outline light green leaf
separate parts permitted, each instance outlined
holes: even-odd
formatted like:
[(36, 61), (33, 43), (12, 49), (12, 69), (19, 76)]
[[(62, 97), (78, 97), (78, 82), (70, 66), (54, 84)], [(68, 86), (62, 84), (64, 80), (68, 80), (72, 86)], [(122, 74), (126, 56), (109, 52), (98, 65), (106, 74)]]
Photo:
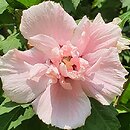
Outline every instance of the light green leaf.
[(0, 41), (0, 50), (3, 50), (4, 54), (5, 53), (12, 49), (16, 48), (19, 49), (17, 48), (22, 48), (21, 42), (19, 38), (18, 39), (19, 34), (14, 34), (10, 35), (9, 37), (6, 37), (8, 38), (2, 41)]
[(94, 0), (92, 5), (93, 9), (95, 7), (101, 8), (103, 3), (107, 0)]
[(8, 130), (12, 130), (10, 129), (15, 128), (18, 126), (22, 123), (22, 121), (32, 118), (34, 115), (34, 113), (31, 107), (30, 107), (26, 108), (26, 109), (23, 115), (20, 115), (17, 120), (11, 122), (10, 126), (9, 126)]
[(120, 17), (122, 21), (120, 25), (122, 29), (127, 21), (130, 22), (130, 11), (126, 11), (128, 12), (121, 14), (123, 15), (118, 16)]
[(97, 101), (93, 99), (90, 99), (92, 107), (92, 112), (90, 116), (86, 121), (85, 125), (86, 124), (82, 129), (79, 130), (119, 130), (120, 126), (120, 124), (116, 116), (118, 115), (116, 114), (118, 114), (116, 110), (113, 106), (109, 105), (111, 106), (105, 106), (101, 104)]
[(80, 0), (72, 0), (72, 2), (74, 6), (75, 10), (77, 8), (80, 2)]
[(6, 0), (0, 0), (0, 14), (1, 14), (5, 11), (7, 6), (8, 6), (8, 2), (7, 4)]
[(14, 102), (13, 102), (7, 97), (5, 97), (5, 98), (1, 105), (0, 106), (0, 115), (5, 114), (3, 113), (7, 113), (11, 111), (17, 107), (22, 106), (20, 107), (25, 108), (29, 107), (30, 104), (18, 104)]
[(127, 8), (128, 11), (130, 8), (130, 0), (121, 0), (123, 9), (124, 7), (128, 7)]
[(130, 83), (129, 83), (126, 89), (125, 91), (124, 89), (124, 92), (122, 96), (121, 95), (121, 100), (120, 101), (124, 104), (126, 104), (130, 99)]
[(40, 3), (42, 1), (40, 0), (16, 0), (19, 2), (24, 5), (28, 8), (29, 7)]
[(0, 115), (5, 114), (3, 113), (7, 113), (11, 111), (15, 108), (18, 107), (18, 104), (17, 104), (13, 102), (11, 103), (9, 98), (5, 98), (5, 99), (0, 106)]
[(0, 115), (0, 130), (7, 130), (11, 122), (17, 120), (18, 117), (22, 114), (23, 114), (24, 110), (22, 107), (18, 107), (14, 109), (8, 113), (7, 113)]

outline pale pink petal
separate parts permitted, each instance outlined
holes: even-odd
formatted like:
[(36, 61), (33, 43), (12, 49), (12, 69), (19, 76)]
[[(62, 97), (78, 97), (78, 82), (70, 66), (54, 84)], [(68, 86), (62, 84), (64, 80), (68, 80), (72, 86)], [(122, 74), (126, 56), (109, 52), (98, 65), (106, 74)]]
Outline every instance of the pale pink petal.
[[(76, 34), (75, 32), (73, 37), (79, 37), (78, 35), (80, 32), (81, 37), (79, 39), (77, 43), (75, 40), (71, 40), (74, 42), (72, 44), (76, 43), (75, 45), (79, 50), (81, 56), (82, 54), (82, 56), (100, 49), (104, 48), (108, 48), (116, 46), (118, 40), (121, 36), (121, 30), (119, 26), (112, 23), (104, 23), (102, 19), (100, 14), (98, 14), (93, 22), (91, 22), (86, 19), (86, 23), (83, 19), (84, 22), (80, 22), (82, 23), (82, 27), (79, 23), (79, 25), (76, 30), (77, 30), (77, 32)], [(73, 38), (75, 39), (77, 38)], [(79, 33), (78, 32), (79, 30)]]
[(53, 84), (57, 83), (57, 82), (60, 77), (59, 71), (58, 70), (54, 65), (50, 65), (47, 71), (46, 70), (46, 74), (50, 79), (50, 83)]
[(40, 78), (38, 83), (28, 79), (29, 78), (29, 74), (30, 70), (32, 67), (33, 66), (27, 63), (23, 60), (19, 59), (21, 58), (17, 56), (18, 50), (12, 50), (10, 51), (2, 57), (0, 59), (0, 75), (3, 82), (3, 89), (6, 95), (13, 101), (20, 103), (26, 103), (31, 101), (37, 97), (40, 93), (44, 91), (47, 86), (48, 78), (44, 76), (43, 76)]
[(71, 41), (72, 45), (77, 46), (79, 52), (81, 55), (84, 51), (85, 46), (86, 48), (86, 44), (84, 43), (86, 35), (86, 31), (85, 33), (86, 27), (88, 30), (91, 23), (91, 21), (85, 16), (84, 16), (79, 23), (77, 28), (75, 30)]
[(64, 129), (73, 129), (81, 126), (84, 125), (85, 121), (86, 118), (90, 115), (91, 111), (91, 107), (89, 99), (86, 96), (82, 90), (79, 83), (74, 81), (72, 82), (70, 82), (73, 87), (72, 86), (72, 90), (65, 89), (58, 84), (56, 84), (47, 88), (45, 92), (35, 100), (34, 100), (32, 104), (35, 111), (38, 115), (41, 120), (47, 124), (52, 124), (50, 125), (55, 126)]
[(30, 36), (29, 43), (35, 47), (39, 50), (43, 52), (43, 54), (50, 58), (51, 56), (52, 58), (52, 50), (55, 48), (59, 48), (59, 46), (57, 42), (52, 38), (48, 36), (41, 34), (38, 35), (31, 37)]
[(93, 23), (98, 24), (105, 24), (105, 23), (100, 13), (99, 12), (93, 21)]
[(33, 65), (37, 63), (46, 63), (44, 62), (48, 59), (47, 55), (46, 55), (41, 51), (33, 47), (34, 48), (25, 51), (21, 51), (15, 50), (15, 52), (17, 56), (18, 57), (22, 60), (23, 60), (29, 64)]
[(33, 81), (39, 82), (40, 78), (45, 74), (48, 68), (48, 66), (43, 64), (37, 63), (39, 64), (35, 64), (35, 65), (31, 67), (28, 79), (35, 80)]
[(128, 73), (121, 64), (119, 58), (118, 54), (117, 49), (113, 48), (109, 49), (103, 49), (99, 50), (94, 53), (90, 54), (86, 58), (91, 65), (92, 67), (88, 70), (87, 75), (88, 75), (87, 80), (83, 83), (83, 87), (86, 92), (88, 95), (93, 97), (100, 101), (103, 104), (107, 105), (111, 103), (114, 97), (121, 94), (123, 89), (123, 85), (126, 80), (125, 79), (125, 75), (129, 74)]
[(30, 39), (28, 38), (36, 35), (41, 34), (47, 35), (54, 38), (60, 45), (62, 45), (66, 43), (66, 41), (70, 40), (73, 34), (73, 32), (76, 26), (77, 26), (73, 18), (67, 13), (64, 10), (60, 5), (60, 4), (49, 1), (48, 2), (44, 2), (38, 5), (30, 7), (30, 8), (24, 11), (23, 10), (23, 14), (21, 22), (20, 29), (25, 38)]

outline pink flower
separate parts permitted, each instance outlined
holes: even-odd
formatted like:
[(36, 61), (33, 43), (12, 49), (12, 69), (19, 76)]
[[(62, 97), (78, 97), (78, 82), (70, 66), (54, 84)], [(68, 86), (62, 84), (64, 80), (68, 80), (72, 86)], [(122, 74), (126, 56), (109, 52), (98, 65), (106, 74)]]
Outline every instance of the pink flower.
[(111, 103), (114, 97), (121, 94), (123, 89), (123, 85), (125, 81), (125, 76), (127, 72), (123, 67), (120, 62), (116, 45), (118, 41), (122, 36), (120, 27), (112, 22), (106, 24), (99, 13), (92, 23), (86, 16), (82, 19), (78, 25), (77, 25), (72, 17), (64, 11), (60, 5), (56, 3), (48, 1), (32, 7), (27, 10), (23, 11), (23, 14), (21, 22), (20, 29), (23, 35), (33, 47), (32, 49), (22, 52), (15, 49), (11, 50), (0, 59), (0, 74), (3, 81), (3, 88), (6, 95), (10, 97), (11, 100), (20, 103), (24, 103), (31, 102), (35, 112), (44, 123), (64, 129), (72, 129), (84, 125), (86, 119), (91, 113), (91, 107), (89, 99), (87, 96), (95, 98), (103, 104), (107, 105)]

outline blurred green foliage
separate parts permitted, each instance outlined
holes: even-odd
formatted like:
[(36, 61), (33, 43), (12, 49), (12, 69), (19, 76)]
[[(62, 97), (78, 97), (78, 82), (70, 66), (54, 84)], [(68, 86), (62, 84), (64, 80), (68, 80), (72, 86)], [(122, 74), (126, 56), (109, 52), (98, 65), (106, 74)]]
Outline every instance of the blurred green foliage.
[[(120, 26), (122, 29), (123, 36), (129, 38), (130, 36), (130, 0), (52, 0), (59, 3), (60, 3), (67, 12), (74, 17), (75, 20), (79, 21), (85, 14), (90, 19), (94, 19), (97, 13), (101, 13), (103, 18), (107, 22), (112, 21), (116, 17), (120, 17), (122, 20)], [(124, 86), (124, 91), (122, 95), (116, 99), (114, 103), (115, 108), (112, 105), (108, 106), (104, 106), (95, 100), (91, 98), (92, 108), (92, 113), (90, 117), (86, 121), (85, 126), (77, 129), (78, 130), (130, 130), (130, 77)], [(15, 48), (22, 50), (27, 50), (27, 42), (20, 33), (19, 27), (22, 14), (23, 10), (28, 8), (33, 5), (38, 4), (45, 0), (0, 0), (0, 56), (4, 55), (8, 50)], [(58, 128), (51, 127), (46, 125), (41, 121), (38, 118), (34, 113), (31, 106), (27, 104), (20, 105), (10, 101), (3, 93), (1, 79), (0, 81), (0, 130), (44, 130), (42, 129), (49, 130), (57, 130)], [(125, 68), (130, 72), (130, 51), (126, 50), (121, 53), (120, 56), (121, 61)], [(116, 111), (117, 108), (118, 114)]]

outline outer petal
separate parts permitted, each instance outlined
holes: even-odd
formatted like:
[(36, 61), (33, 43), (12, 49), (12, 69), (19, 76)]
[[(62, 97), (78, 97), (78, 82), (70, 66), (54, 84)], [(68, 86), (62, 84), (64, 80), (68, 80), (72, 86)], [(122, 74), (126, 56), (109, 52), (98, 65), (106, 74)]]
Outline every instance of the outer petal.
[(6, 95), (12, 100), (19, 103), (24, 103), (32, 101), (35, 98), (43, 91), (44, 91), (46, 87), (44, 84), (44, 83), (47, 84), (48, 80), (49, 79), (44, 76), (41, 77), (38, 83), (30, 80), (28, 79), (30, 75), (29, 76), (29, 72), (32, 67), (31, 65), (27, 63), (23, 60), (17, 55), (19, 51), (15, 50), (12, 50), (10, 51), (0, 59), (0, 75), (3, 82), (3, 88)]
[(93, 21), (93, 23), (100, 24), (105, 24), (105, 23), (100, 13), (99, 12)]
[[(119, 26), (112, 23), (113, 22), (105, 24), (103, 20), (102, 19), (100, 14), (98, 14), (94, 20), (93, 22), (88, 21), (88, 19), (86, 19), (86, 21), (83, 19), (84, 22), (81, 21), (82, 25), (81, 27), (80, 23), (76, 30), (80, 32), (81, 33), (75, 33), (74, 32), (74, 37), (80, 37), (79, 36), (79, 34), (80, 34), (81, 38), (78, 41), (80, 42), (76, 42), (74, 39), (73, 41), (73, 43), (77, 43), (76, 46), (78, 47), (80, 54), (81, 55), (85, 55), (89, 53), (95, 52), (97, 50), (104, 48), (109, 48), (115, 46), (116, 46), (118, 40), (121, 36), (121, 30)], [(77, 38), (73, 38), (75, 39)]]
[(76, 24), (72, 17), (67, 13), (66, 13), (60, 5), (60, 4), (55, 3), (50, 1), (47, 2), (44, 2), (38, 5), (34, 6), (33, 6), (27, 10), (23, 11), (23, 14), (21, 22), (20, 29), (25, 38), (29, 39), (28, 38), (38, 34), (42, 34), (47, 35), (52, 37), (61, 45), (65, 44), (66, 42), (67, 41), (71, 39), (73, 32), (76, 26)]
[(18, 57), (22, 60), (23, 60), (29, 64), (33, 65), (37, 63), (45, 63), (45, 62), (47, 59), (48, 58), (47, 55), (46, 55), (41, 51), (37, 49), (34, 47), (33, 48), (25, 51), (21, 51), (15, 50), (15, 53), (17, 56)]
[(52, 124), (50, 125), (55, 126), (64, 129), (71, 129), (79, 127), (83, 125), (84, 125), (85, 121), (86, 118), (90, 115), (91, 111), (90, 101), (89, 100), (84, 93), (79, 85), (79, 83), (77, 82), (70, 83), (73, 85), (73, 88), (70, 90), (65, 89), (58, 84), (56, 84), (52, 86), (47, 88), (45, 92), (35, 100), (34, 101), (32, 104), (36, 112), (41, 120), (47, 124)]
[(78, 48), (79, 53), (82, 54), (84, 52), (84, 48), (86, 48), (85, 39), (86, 35), (85, 34), (85, 29), (88, 28), (88, 30), (91, 23), (91, 22), (85, 15), (79, 23), (77, 28), (75, 29), (74, 34), (72, 38), (71, 43)]
[(44, 55), (47, 55), (47, 57), (52, 57), (52, 53), (51, 53), (54, 48), (59, 48), (59, 46), (57, 42), (52, 38), (48, 36), (41, 34), (37, 35), (32, 37), (30, 37), (29, 42), (30, 43), (39, 50), (43, 52)]
[(83, 87), (87, 94), (89, 94), (89, 96), (93, 97), (100, 101), (102, 103), (106, 105), (111, 103), (114, 97), (121, 94), (123, 89), (123, 85), (125, 81), (125, 75), (129, 74), (128, 73), (121, 64), (119, 60), (117, 49), (112, 48), (110, 49), (103, 49), (96, 51), (96, 52), (89, 55), (86, 58), (92, 67), (88, 70), (87, 74), (88, 76), (87, 80), (83, 83)]

